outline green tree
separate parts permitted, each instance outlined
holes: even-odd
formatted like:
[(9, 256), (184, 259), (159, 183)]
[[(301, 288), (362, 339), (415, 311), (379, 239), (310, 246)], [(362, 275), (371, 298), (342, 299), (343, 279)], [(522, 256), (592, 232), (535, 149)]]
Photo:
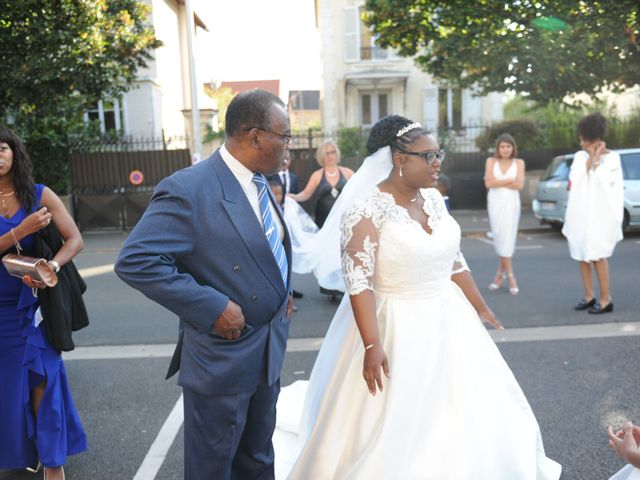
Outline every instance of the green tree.
[(210, 97), (215, 100), (217, 111), (217, 131), (210, 130), (205, 141), (210, 141), (219, 138), (224, 138), (224, 135), (226, 123), (226, 113), (228, 106), (237, 93), (233, 91), (230, 87), (222, 87), (217, 85), (216, 82), (210, 82), (205, 89), (205, 93)]
[(147, 64), (153, 49), (161, 46), (147, 22), (149, 7), (136, 0), (0, 0), (0, 61), (3, 71), (0, 86), (0, 119), (10, 124), (26, 141), (35, 167), (37, 179), (64, 193), (67, 189), (67, 161), (69, 149), (68, 135), (82, 130), (82, 113), (99, 99), (120, 94), (129, 88), (137, 70)]
[(480, 94), (510, 89), (525, 94), (537, 103), (545, 104), (550, 101), (561, 101), (568, 95), (580, 93), (595, 94), (608, 87), (614, 91), (637, 84), (640, 77), (640, 4), (637, 0), (597, 1), (573, 0), (486, 0), (475, 2), (464, 0), (367, 0), (364, 20), (374, 30), (379, 46), (396, 48), (401, 56), (414, 56), (417, 65), (437, 78), (453, 82), (463, 87), (475, 86)]

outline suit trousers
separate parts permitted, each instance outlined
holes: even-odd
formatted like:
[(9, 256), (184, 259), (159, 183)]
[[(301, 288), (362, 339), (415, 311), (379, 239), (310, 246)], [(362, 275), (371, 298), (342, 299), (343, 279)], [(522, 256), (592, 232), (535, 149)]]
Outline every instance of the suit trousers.
[(251, 391), (226, 395), (203, 395), (189, 388), (183, 388), (184, 398), (184, 436), (185, 480), (251, 480), (274, 480), (274, 454), (272, 439), (276, 421), (276, 404), (280, 389), (279, 380), (270, 386), (265, 381)]

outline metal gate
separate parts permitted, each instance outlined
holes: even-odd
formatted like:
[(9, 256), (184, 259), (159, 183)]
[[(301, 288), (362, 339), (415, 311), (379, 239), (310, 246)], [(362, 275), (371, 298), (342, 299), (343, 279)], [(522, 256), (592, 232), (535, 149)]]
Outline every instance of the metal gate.
[(147, 206), (155, 186), (165, 177), (180, 169), (190, 165), (190, 155), (188, 149), (174, 150), (122, 151), (75, 153), (70, 156), (70, 169), (75, 219), (80, 229), (84, 230), (95, 229), (130, 229), (137, 223)]

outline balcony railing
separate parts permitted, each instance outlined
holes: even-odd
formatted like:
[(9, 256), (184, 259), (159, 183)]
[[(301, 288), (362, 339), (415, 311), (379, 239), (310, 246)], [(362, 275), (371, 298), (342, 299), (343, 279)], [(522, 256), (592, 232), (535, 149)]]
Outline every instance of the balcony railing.
[(389, 54), (388, 50), (377, 46), (371, 46), (367, 47), (360, 47), (360, 60), (384, 60), (389, 58)]

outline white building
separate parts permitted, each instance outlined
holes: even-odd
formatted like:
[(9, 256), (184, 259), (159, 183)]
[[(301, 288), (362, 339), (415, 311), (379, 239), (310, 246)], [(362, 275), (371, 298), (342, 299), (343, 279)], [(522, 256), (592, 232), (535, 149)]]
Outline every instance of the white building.
[[(156, 139), (191, 136), (191, 88), (184, 0), (142, 0), (151, 6), (149, 22), (153, 27), (157, 38), (164, 44), (154, 51), (147, 67), (138, 71), (132, 88), (120, 98), (99, 101), (97, 106), (85, 114), (85, 119), (99, 120), (102, 132), (111, 130), (120, 131), (133, 138)], [(201, 125), (211, 121), (214, 113), (212, 101), (205, 93), (201, 82), (195, 82), (202, 87), (198, 97)], [(202, 20), (194, 13), (195, 33), (194, 49), (197, 53), (199, 44), (203, 44), (207, 28)], [(199, 2), (207, 0), (191, 0), (195, 11)]]
[(451, 87), (433, 80), (430, 75), (418, 69), (410, 58), (399, 57), (392, 51), (376, 46), (375, 38), (360, 18), (365, 4), (364, 0), (316, 0), (316, 17), (321, 36), (324, 85), (322, 102), (323, 108), (323, 126), (326, 131), (333, 131), (340, 127), (370, 126), (386, 114), (399, 114), (421, 122), (428, 128), (433, 130), (447, 126), (456, 128), (462, 126), (502, 120), (503, 94), (495, 93), (481, 97), (473, 96), (470, 90)]

